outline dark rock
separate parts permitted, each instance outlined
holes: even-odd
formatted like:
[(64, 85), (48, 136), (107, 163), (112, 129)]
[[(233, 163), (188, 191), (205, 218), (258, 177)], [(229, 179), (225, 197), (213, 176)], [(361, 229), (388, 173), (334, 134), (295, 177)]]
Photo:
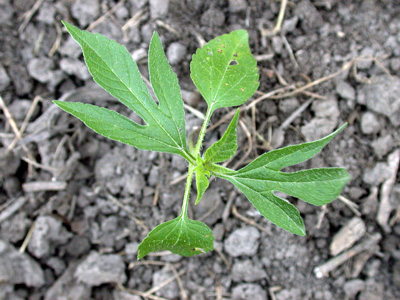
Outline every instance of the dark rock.
[(384, 115), (388, 117), (393, 125), (398, 126), (400, 125), (400, 77), (394, 76), (384, 75), (380, 75), (372, 79), (372, 83), (363, 85), (358, 91), (357, 98), (357, 102), (361, 104), (366, 105), (369, 109), (373, 111)]
[(18, 178), (14, 176), (11, 176), (6, 178), (3, 184), (3, 188), (7, 195), (10, 196), (18, 195), (21, 191), (21, 184)]
[(237, 300), (263, 300), (267, 299), (267, 295), (265, 290), (259, 285), (257, 284), (253, 284), (248, 283), (244, 284), (241, 284), (232, 289), (232, 299)]
[(9, 77), (5, 69), (1, 63), (0, 64), (0, 92), (2, 92), (9, 88), (10, 82), (11, 82)]
[(394, 265), (393, 268), (393, 283), (398, 287), (396, 288), (400, 288), (400, 261), (398, 260), (397, 260)]
[(19, 284), (24, 284), (30, 287), (40, 287), (45, 284), (44, 275), (43, 271), (38, 263), (31, 258), (27, 253), (21, 253), (18, 251), (11, 245), (0, 239), (0, 282), (6, 283)]
[(24, 66), (19, 64), (13, 64), (9, 67), (8, 71), (13, 83), (17, 95), (25, 95), (29, 93), (32, 89), (33, 85), (28, 73)]
[(281, 54), (283, 47), (283, 42), (280, 36), (275, 36), (271, 38), (272, 48), (274, 53), (279, 54)]
[(47, 257), (52, 254), (57, 246), (65, 244), (71, 238), (72, 234), (67, 231), (63, 226), (61, 221), (51, 216), (39, 216), (35, 222), (35, 228), (32, 235), (30, 242), (28, 246), (29, 252), (36, 257), (39, 258)]
[(167, 50), (167, 57), (170, 64), (173, 65), (179, 64), (185, 57), (187, 52), (187, 47), (182, 44), (178, 42), (175, 42), (170, 44)]
[(298, 5), (297, 3), (294, 13), (294, 15), (298, 16), (301, 21), (301, 25), (306, 32), (312, 30), (321, 28), (323, 26), (324, 22), (321, 15), (312, 3), (308, 0), (302, 0)]
[(113, 299), (116, 300), (140, 300), (143, 299), (139, 296), (131, 294), (130, 293), (116, 290), (114, 290), (113, 293)]
[(243, 255), (249, 255), (247, 256), (255, 255), (257, 252), (259, 244), (260, 232), (254, 227), (248, 226), (234, 230), (224, 242), (224, 249), (230, 256), (235, 257)]
[(0, 148), (0, 178), (5, 178), (16, 173), (17, 170), (20, 165), (20, 160), (14, 153), (9, 151), (5, 148)]
[(72, 16), (78, 20), (80, 27), (84, 27), (88, 25), (94, 21), (98, 16), (100, 12), (99, 0), (78, 0), (73, 3), (73, 4), (71, 8), (71, 12)]
[(90, 245), (89, 241), (86, 237), (82, 236), (74, 236), (66, 246), (66, 253), (71, 256), (74, 257), (79, 257), (84, 254), (88, 252), (90, 249)]
[(232, 270), (232, 279), (235, 281), (253, 282), (267, 277), (267, 276), (266, 272), (262, 269), (262, 265), (260, 264), (253, 264), (253, 262), (249, 259), (241, 261), (239, 261), (234, 263)]
[(90, 286), (97, 286), (101, 285), (105, 283), (116, 283), (123, 284), (127, 279), (125, 272), (125, 265), (121, 257), (117, 255), (111, 254), (104, 254), (102, 255), (97, 252), (93, 251), (78, 265), (74, 275), (77, 280)]

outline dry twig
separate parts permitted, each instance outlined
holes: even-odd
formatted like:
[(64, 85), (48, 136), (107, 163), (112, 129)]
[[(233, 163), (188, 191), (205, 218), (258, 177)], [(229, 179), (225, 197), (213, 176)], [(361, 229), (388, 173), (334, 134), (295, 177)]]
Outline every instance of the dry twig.
[(125, 2), (125, 0), (120, 0), (119, 2), (110, 9), (108, 11), (93, 22), (85, 29), (88, 31), (89, 31), (93, 29), (102, 22), (109, 16), (115, 12), (118, 8), (122, 7)]
[(260, 230), (264, 232), (269, 233), (265, 228), (261, 226), (256, 222), (255, 221), (244, 216), (239, 213), (235, 205), (232, 205), (232, 212), (234, 216), (246, 223), (252, 226), (256, 227)]
[(33, 16), (40, 7), (44, 1), (45, 0), (37, 0), (30, 10), (24, 13), (23, 20), (23, 21), (18, 29), (18, 32), (21, 33), (25, 30), (26, 27), (29, 23)]
[(19, 253), (24, 253), (29, 243), (34, 231), (35, 227), (36, 221), (34, 221), (31, 226), (21, 246), (19, 250)]
[(67, 186), (67, 182), (65, 181), (34, 181), (36, 182), (32, 182), (24, 183), (22, 186), (23, 190), (28, 193), (29, 192), (50, 191), (58, 191), (65, 190)]
[(369, 249), (378, 243), (382, 237), (380, 233), (376, 233), (362, 242), (345, 252), (331, 259), (325, 263), (315, 268), (314, 269), (315, 276), (318, 278), (327, 277), (331, 271), (335, 270), (338, 267), (351, 258), (360, 253)]
[(27, 201), (27, 198), (25, 197), (21, 197), (13, 201), (1, 211), (0, 216), (0, 223), (2, 223), (2, 222), (10, 217), (23, 206), (24, 206)]
[(109, 193), (107, 193), (107, 198), (127, 213), (132, 219), (135, 223), (141, 227), (147, 232), (149, 231), (148, 227), (144, 224), (144, 222), (136, 218), (136, 216), (123, 204), (116, 198)]
[(379, 225), (383, 228), (385, 232), (390, 232), (390, 228), (388, 224), (389, 218), (393, 208), (390, 202), (390, 194), (395, 183), (399, 166), (400, 160), (400, 149), (397, 149), (388, 156), (388, 163), (390, 171), (390, 175), (383, 183), (381, 187), (380, 194), (380, 202), (377, 215), (377, 221)]

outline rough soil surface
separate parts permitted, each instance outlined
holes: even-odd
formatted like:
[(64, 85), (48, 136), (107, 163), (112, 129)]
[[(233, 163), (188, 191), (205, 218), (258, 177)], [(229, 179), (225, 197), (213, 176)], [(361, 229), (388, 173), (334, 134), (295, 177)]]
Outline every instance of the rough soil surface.
[[(4, 102), (0, 123), (0, 299), (18, 300), (113, 299), (224, 299), (329, 300), (333, 299), (388, 300), (400, 299), (400, 184), (398, 174), (400, 150), (400, 8), (398, 1), (302, 0), (289, 2), (280, 34), (269, 35), (276, 22), (281, 2), (269, 0), (185, 0), (125, 0), (66, 0), (0, 0), (0, 94)], [(126, 108), (94, 84), (84, 64), (80, 50), (61, 26), (60, 20), (66, 20), (82, 28), (90, 28), (124, 44), (138, 63), (143, 76), (148, 77), (146, 55), (152, 32), (158, 30), (168, 57), (182, 85), (184, 102), (203, 113), (206, 106), (196, 93), (189, 74), (190, 57), (203, 41), (239, 28), (248, 29), (252, 52), (257, 56), (261, 75), (259, 91), (247, 103), (271, 91), (282, 89), (257, 104), (254, 109), (243, 110), (241, 118), (249, 135), (239, 127), (239, 151), (230, 167), (245, 157), (245, 162), (273, 148), (315, 139), (326, 135), (345, 122), (349, 126), (315, 158), (290, 170), (307, 167), (340, 166), (347, 167), (353, 177), (342, 193), (343, 198), (323, 207), (313, 207), (295, 199), (288, 199), (297, 205), (306, 223), (308, 237), (299, 237), (283, 231), (267, 222), (233, 186), (221, 180), (213, 181), (200, 205), (189, 210), (192, 215), (208, 224), (214, 231), (216, 252), (186, 259), (166, 253), (150, 255), (140, 262), (136, 260), (137, 246), (151, 228), (176, 216), (180, 210), (185, 181), (170, 184), (185, 173), (186, 162), (170, 155), (140, 151), (101, 137), (51, 103), (52, 99), (92, 103), (129, 114)], [(225, 123), (206, 136), (206, 146), (217, 140), (226, 127)], [(190, 111), (186, 111), (188, 133), (202, 122)], [(213, 124), (230, 111), (220, 109), (212, 120)], [(15, 140), (15, 131), (21, 129), (21, 135)], [(295, 90), (313, 82), (308, 89)]]

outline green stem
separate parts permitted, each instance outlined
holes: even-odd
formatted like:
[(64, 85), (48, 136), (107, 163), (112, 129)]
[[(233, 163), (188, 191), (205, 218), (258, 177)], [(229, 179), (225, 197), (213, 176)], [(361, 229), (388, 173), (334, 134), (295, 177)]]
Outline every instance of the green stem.
[[(183, 199), (182, 210), (180, 216), (180, 217), (184, 219), (188, 218), (187, 214), (187, 210), (190, 197), (191, 184), (193, 179), (194, 171), (195, 167), (197, 164), (195, 161), (193, 164), (191, 160), (189, 160), (189, 165), (186, 183), (185, 191)], [(197, 158), (200, 152), (206, 131), (209, 122), (212, 114), (213, 112), (212, 105), (209, 105), (207, 111), (203, 124), (201, 128), (195, 148), (192, 154), (192, 158)]]
[(182, 155), (190, 164), (192, 164), (196, 165), (196, 160), (194, 156), (189, 152), (183, 152)]
[(185, 219), (188, 217), (187, 214), (187, 210), (190, 197), (191, 184), (193, 179), (194, 171), (194, 165), (192, 164), (190, 164), (188, 170), (187, 178), (186, 183), (185, 191), (183, 200), (182, 209), (180, 216), (180, 217)]

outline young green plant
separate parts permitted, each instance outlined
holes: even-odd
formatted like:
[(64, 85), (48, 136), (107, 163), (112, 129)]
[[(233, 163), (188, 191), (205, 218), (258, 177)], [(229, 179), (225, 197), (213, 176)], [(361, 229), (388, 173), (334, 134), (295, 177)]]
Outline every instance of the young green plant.
[(181, 212), (179, 216), (154, 228), (140, 244), (138, 250), (138, 260), (154, 251), (168, 250), (183, 256), (191, 256), (213, 250), (213, 232), (206, 224), (189, 218), (187, 213), (192, 182), (195, 175), (197, 190), (197, 197), (195, 204), (199, 202), (209, 186), (210, 175), (227, 180), (236, 186), (251, 202), (264, 217), (285, 230), (301, 236), (305, 236), (305, 227), (298, 210), (289, 202), (275, 195), (274, 192), (279, 191), (300, 199), (314, 205), (324, 205), (334, 200), (350, 177), (345, 168), (328, 168), (312, 169), (289, 173), (281, 171), (283, 168), (306, 161), (319, 152), (345, 125), (323, 139), (275, 150), (265, 153), (240, 170), (235, 171), (219, 164), (233, 157), (237, 149), (237, 138), (236, 134), (239, 115), (238, 109), (223, 136), (202, 154), (203, 141), (210, 118), (216, 109), (239, 106), (252, 96), (259, 86), (259, 77), (256, 62), (249, 48), (247, 31), (243, 30), (234, 31), (211, 40), (194, 54), (190, 66), (192, 80), (208, 105), (204, 121), (199, 133), (197, 143), (191, 147), (187, 148), (183, 103), (177, 78), (167, 61), (158, 34), (154, 33), (150, 43), (148, 58), (148, 66), (151, 85), (158, 102), (154, 101), (142, 79), (136, 64), (125, 47), (99, 34), (94, 34), (84, 31), (64, 22), (66, 29), (81, 46), (86, 63), (94, 81), (143, 119), (146, 125), (141, 125), (114, 111), (88, 104), (73, 102), (53, 101), (62, 109), (78, 118), (96, 132), (108, 138), (145, 150), (164, 152), (179, 155), (188, 161), (188, 171)]

